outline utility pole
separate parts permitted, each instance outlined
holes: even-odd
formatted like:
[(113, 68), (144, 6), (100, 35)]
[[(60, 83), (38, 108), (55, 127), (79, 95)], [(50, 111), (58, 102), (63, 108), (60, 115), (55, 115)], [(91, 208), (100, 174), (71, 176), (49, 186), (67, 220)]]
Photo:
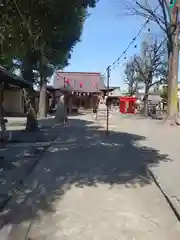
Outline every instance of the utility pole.
[(98, 106), (99, 94), (98, 85), (96, 82), (96, 120), (98, 120)]
[(66, 101), (67, 103), (66, 94), (66, 77), (64, 77), (63, 80), (63, 84), (64, 90), (63, 88), (64, 94), (64, 104), (63, 102), (64, 106), (64, 124), (67, 123), (67, 114)]
[(106, 103), (107, 107), (107, 111), (106, 114), (107, 112), (106, 117), (106, 134), (108, 137), (109, 133), (109, 106), (108, 102), (109, 90), (110, 74), (110, 66), (108, 66), (107, 69), (107, 98), (105, 99), (107, 99)]
[(168, 86), (168, 117), (173, 120), (175, 120), (177, 115), (178, 109), (178, 75), (179, 55), (179, 29), (180, 31), (179, 24), (179, 12), (180, 0), (172, 0), (171, 2), (170, 0), (171, 16), (171, 24), (175, 30), (173, 28), (172, 45), (172, 52), (170, 52), (169, 61), (169, 67)]

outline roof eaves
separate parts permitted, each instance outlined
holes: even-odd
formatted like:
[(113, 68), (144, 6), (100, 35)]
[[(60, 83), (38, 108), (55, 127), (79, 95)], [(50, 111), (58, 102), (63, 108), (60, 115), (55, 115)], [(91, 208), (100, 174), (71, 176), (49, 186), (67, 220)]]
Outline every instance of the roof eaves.
[[(4, 68), (5, 67), (0, 66), (0, 74), (2, 73), (3, 76), (7, 78), (6, 79), (5, 83), (21, 87), (28, 87), (32, 86), (32, 83), (31, 83), (16, 75), (11, 73)], [(0, 82), (3, 82), (2, 78), (1, 80), (0, 78)]]
[(85, 75), (83, 74), (94, 75), (101, 75), (101, 73), (99, 72), (71, 72), (65, 71), (67, 72), (63, 71), (57, 71), (57, 73), (68, 74), (78, 74)]

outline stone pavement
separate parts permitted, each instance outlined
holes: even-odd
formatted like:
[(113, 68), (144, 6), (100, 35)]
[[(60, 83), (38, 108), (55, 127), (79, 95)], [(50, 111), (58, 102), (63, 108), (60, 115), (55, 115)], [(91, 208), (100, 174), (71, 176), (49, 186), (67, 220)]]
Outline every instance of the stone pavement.
[(0, 209), (2, 210), (4, 206), (10, 199), (18, 187), (18, 186), (22, 184), (27, 175), (31, 172), (38, 162), (44, 151), (52, 142), (52, 141), (58, 137), (59, 131), (59, 125), (56, 126), (52, 124), (48, 126), (44, 127), (39, 131), (34, 133), (30, 133), (24, 132), (20, 130), (17, 130), (15, 124), (12, 131), (12, 135), (11, 142), (7, 144), (3, 149), (0, 149), (0, 158), (1, 156), (0, 163)]
[[(179, 146), (180, 138), (180, 127), (176, 126), (170, 126), (159, 120), (145, 119), (141, 117), (132, 117), (121, 116), (118, 114), (116, 114), (113, 119), (110, 123), (110, 129), (114, 131), (119, 132), (123, 131), (132, 134), (137, 134), (145, 137), (146, 138), (138, 143), (145, 145), (150, 148), (156, 149), (160, 155), (165, 153), (167, 160), (158, 164), (154, 164), (149, 166), (157, 181), (162, 189), (168, 197), (176, 209), (180, 216), (180, 188), (179, 175), (180, 163), (179, 154), (180, 150)], [(105, 126), (105, 125), (102, 121), (102, 125)]]
[[(62, 134), (47, 151), (40, 163), (26, 180), (25, 184), (9, 203), (5, 210), (1, 214), (1, 223), (6, 230), (8, 226), (13, 226), (8, 239), (19, 240), (23, 240), (28, 238), (39, 240), (47, 239), (88, 240), (109, 240), (113, 239), (130, 240), (148, 240), (152, 239), (163, 240), (178, 240), (180, 235), (180, 225), (164, 198), (156, 186), (152, 181), (148, 173), (148, 167), (152, 165), (160, 166), (164, 162), (168, 161), (168, 157), (166, 153), (160, 153), (148, 143), (147, 139), (142, 136), (149, 132), (147, 125), (137, 120), (135, 131), (139, 131), (139, 134), (132, 133), (135, 120), (130, 120), (124, 121), (116, 131), (110, 133), (109, 139), (105, 137), (104, 129), (89, 121), (90, 117), (78, 116), (78, 118), (74, 118), (66, 128), (62, 130)], [(132, 125), (130, 128), (128, 124)]]
[(29, 173), (34, 168), (42, 154), (44, 150), (50, 143), (42, 144), (41, 142), (41, 145), (36, 143), (33, 147), (32, 144), (33, 143), (25, 145), (23, 144), (6, 146), (8, 147), (0, 150), (1, 157), (4, 157), (0, 161), (1, 166), (0, 171), (0, 207), (1, 211), (2, 209), (9, 199), (12, 197), (13, 193), (19, 185), (21, 185), (26, 177)]

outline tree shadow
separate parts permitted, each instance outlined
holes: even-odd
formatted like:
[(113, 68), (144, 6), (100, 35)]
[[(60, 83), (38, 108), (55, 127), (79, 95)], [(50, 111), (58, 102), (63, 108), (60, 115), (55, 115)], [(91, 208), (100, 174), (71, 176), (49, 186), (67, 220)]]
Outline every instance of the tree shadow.
[[(46, 154), (37, 166), (35, 170), (27, 179), (23, 187), (19, 191), (14, 194), (13, 198), (2, 212), (0, 220), (0, 226), (2, 227), (7, 224), (17, 224), (29, 220), (38, 219), (42, 212), (48, 213), (55, 212), (54, 203), (70, 190), (73, 185), (80, 189), (86, 186), (98, 187), (101, 184), (106, 184), (111, 188), (114, 186), (122, 185), (129, 187), (143, 186), (151, 183), (151, 178), (147, 169), (151, 166), (158, 165), (161, 161), (166, 161), (170, 160), (167, 155), (161, 154), (155, 149), (146, 146), (142, 143), (145, 137), (124, 132), (116, 132), (110, 131), (108, 138), (103, 128), (95, 126), (91, 122), (75, 119), (70, 121), (69, 126), (61, 129), (59, 133), (59, 138), (47, 149)], [(56, 133), (59, 130), (55, 129)]]
[(24, 126), (24, 129), (15, 129), (6, 131), (8, 136), (9, 134), (8, 143), (28, 143), (33, 142), (31, 143), (40, 142), (47, 142), (52, 141), (57, 137), (57, 133), (56, 131), (52, 131), (52, 128), (61, 128), (63, 124), (64, 123), (59, 123), (53, 118), (46, 118), (42, 119), (38, 119), (38, 127), (37, 131), (33, 132), (27, 132)]
[[(62, 128), (62, 124), (57, 124), (59, 123), (53, 121), (53, 119), (44, 119), (40, 122), (42, 125), (39, 131), (33, 132), (28, 132), (20, 130), (14, 130), (10, 131), (12, 135), (10, 140), (0, 149), (0, 212), (4, 207), (4, 206), (11, 197), (12, 193), (12, 189), (16, 189), (18, 187), (23, 184), (23, 182), (27, 176), (36, 166), (39, 160), (45, 152), (51, 143), (53, 141), (60, 135), (64, 135), (63, 131), (67, 131), (66, 130), (67, 125)], [(87, 122), (81, 121), (81, 126)]]

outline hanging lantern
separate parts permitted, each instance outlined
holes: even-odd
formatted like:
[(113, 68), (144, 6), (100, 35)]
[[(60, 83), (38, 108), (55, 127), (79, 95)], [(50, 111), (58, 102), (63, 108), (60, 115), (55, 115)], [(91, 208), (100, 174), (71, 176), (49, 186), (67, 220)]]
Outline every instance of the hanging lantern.
[(80, 86), (81, 89), (83, 87), (83, 83), (81, 81)]

